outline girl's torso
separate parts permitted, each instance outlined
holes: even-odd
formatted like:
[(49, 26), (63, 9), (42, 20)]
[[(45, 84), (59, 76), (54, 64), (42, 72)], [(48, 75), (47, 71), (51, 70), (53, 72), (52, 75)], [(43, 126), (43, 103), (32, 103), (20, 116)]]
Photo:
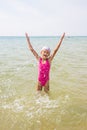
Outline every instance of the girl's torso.
[(38, 79), (40, 82), (44, 82), (41, 84), (45, 84), (49, 79), (50, 65), (50, 63), (48, 59), (43, 63), (42, 58), (40, 58), (38, 66)]

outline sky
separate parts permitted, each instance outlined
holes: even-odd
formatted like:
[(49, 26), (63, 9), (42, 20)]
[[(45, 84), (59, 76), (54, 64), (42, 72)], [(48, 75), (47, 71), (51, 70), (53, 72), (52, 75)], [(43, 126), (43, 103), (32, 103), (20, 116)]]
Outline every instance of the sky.
[(53, 36), (60, 35), (64, 32), (67, 34), (65, 35), (74, 36), (87, 36), (87, 0), (0, 0), (0, 36), (24, 36), (26, 31), (30, 36)]

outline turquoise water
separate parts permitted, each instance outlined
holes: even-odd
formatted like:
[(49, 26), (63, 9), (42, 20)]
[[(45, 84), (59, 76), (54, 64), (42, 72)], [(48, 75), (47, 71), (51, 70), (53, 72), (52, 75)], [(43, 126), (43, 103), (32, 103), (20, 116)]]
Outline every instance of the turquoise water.
[[(37, 75), (37, 62), (35, 58), (32, 54), (28, 49), (27, 44), (25, 37), (0, 37), (0, 130), (86, 130), (87, 128), (87, 57), (87, 37), (65, 37), (65, 38), (59, 50), (52, 63), (50, 77), (50, 93), (51, 94), (47, 95), (42, 91), (41, 95), (36, 93)], [(60, 37), (31, 37), (31, 42), (35, 50), (40, 54), (40, 50), (44, 45), (48, 45), (53, 51)]]

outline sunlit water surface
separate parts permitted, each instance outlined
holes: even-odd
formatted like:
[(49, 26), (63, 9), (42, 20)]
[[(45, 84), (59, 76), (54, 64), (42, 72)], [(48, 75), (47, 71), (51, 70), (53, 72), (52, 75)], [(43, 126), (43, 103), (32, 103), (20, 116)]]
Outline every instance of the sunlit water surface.
[[(27, 43), (25, 37), (0, 37), (0, 130), (87, 130), (87, 37), (66, 37), (51, 65), (50, 82), (50, 91), (48, 96), (43, 90), (40, 94), (36, 92), (37, 76), (37, 62), (35, 58), (27, 48)], [(53, 50), (57, 43), (60, 37), (31, 37), (31, 42), (35, 50), (40, 54), (40, 50), (43, 45), (47, 45)]]

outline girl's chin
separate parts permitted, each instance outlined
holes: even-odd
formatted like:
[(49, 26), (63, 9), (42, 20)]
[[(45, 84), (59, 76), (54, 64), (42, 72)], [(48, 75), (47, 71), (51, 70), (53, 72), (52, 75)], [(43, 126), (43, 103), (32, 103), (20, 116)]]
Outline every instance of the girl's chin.
[(48, 58), (43, 56), (42, 58), (43, 58), (44, 60)]

